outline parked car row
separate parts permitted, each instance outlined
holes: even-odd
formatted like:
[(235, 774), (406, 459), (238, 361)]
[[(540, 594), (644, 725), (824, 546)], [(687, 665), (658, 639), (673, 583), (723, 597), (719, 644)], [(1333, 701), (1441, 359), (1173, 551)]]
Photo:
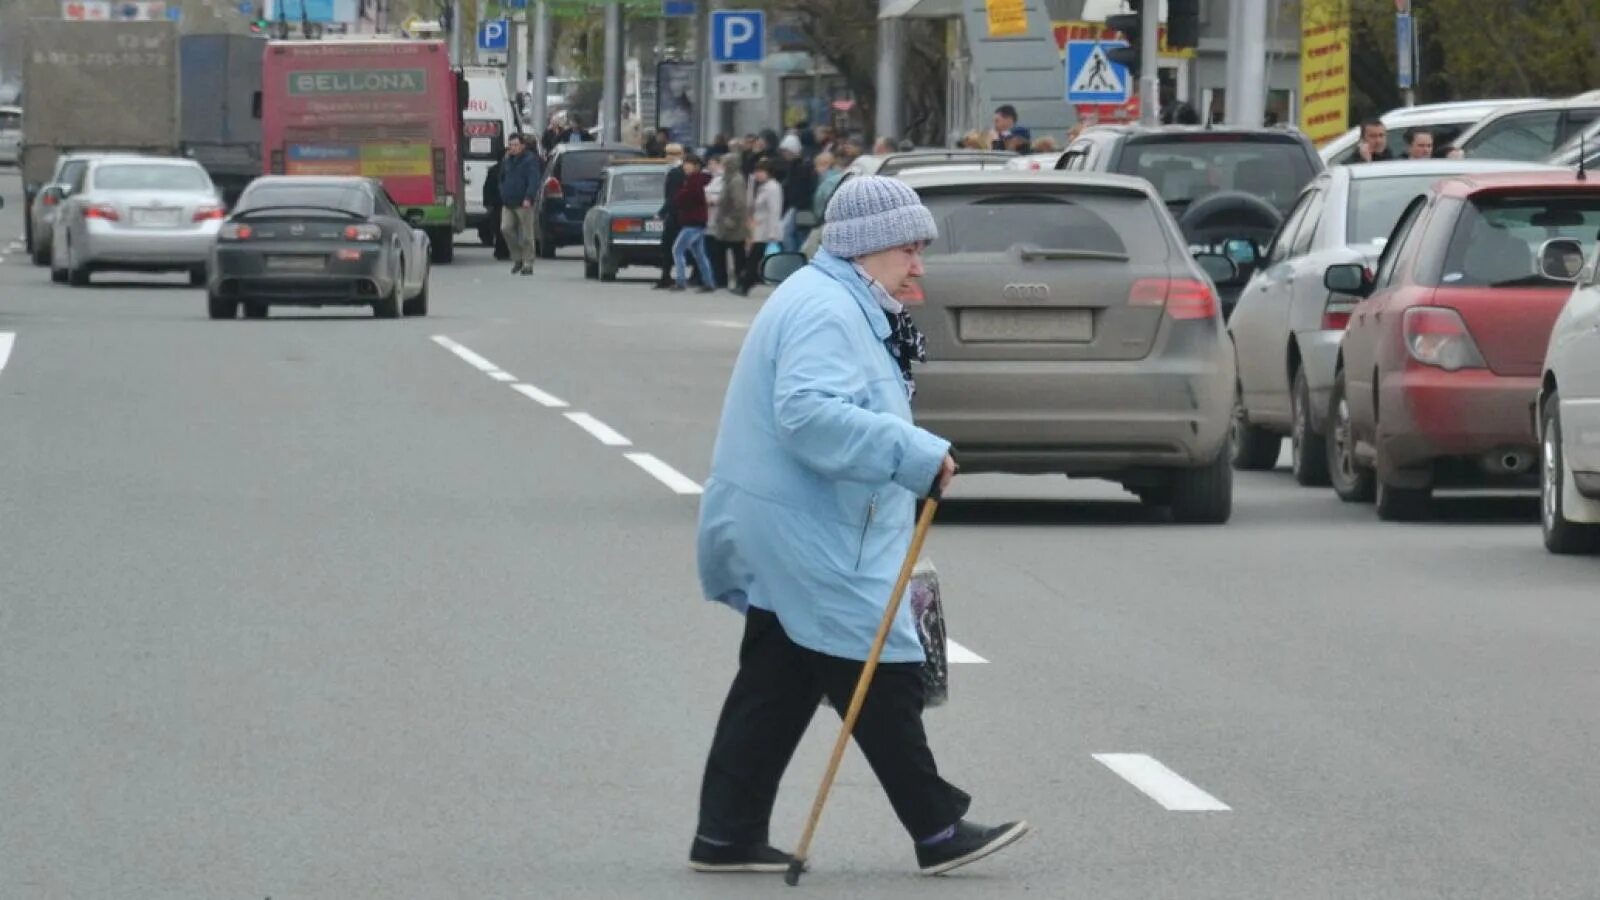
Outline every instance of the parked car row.
[(403, 217), (378, 180), (356, 177), (263, 176), (251, 182), (230, 212), (204, 168), (193, 160), (122, 154), (62, 154), (50, 183), (37, 194), (28, 213), (36, 236), (32, 257), (35, 264), (48, 265), (53, 282), (86, 287), (96, 272), (186, 272), (192, 286), (206, 287), (210, 318), (266, 318), (270, 306), (368, 306), (381, 318), (427, 314), (431, 254), (428, 235)]

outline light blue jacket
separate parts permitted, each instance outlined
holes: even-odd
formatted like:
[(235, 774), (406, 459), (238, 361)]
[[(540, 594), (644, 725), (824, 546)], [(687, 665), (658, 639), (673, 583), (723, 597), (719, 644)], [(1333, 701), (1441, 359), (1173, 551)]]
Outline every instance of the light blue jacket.
[[(913, 425), (903, 377), (883, 342), (890, 332), (888, 319), (850, 263), (822, 252), (777, 288), (754, 320), (733, 370), (700, 511), (697, 560), (704, 594), (742, 612), (750, 605), (775, 613), (793, 642), (831, 656), (864, 661), (909, 546), (916, 498), (928, 494), (950, 443)], [(922, 662), (924, 657), (908, 603), (902, 603), (882, 656), (883, 662)]]

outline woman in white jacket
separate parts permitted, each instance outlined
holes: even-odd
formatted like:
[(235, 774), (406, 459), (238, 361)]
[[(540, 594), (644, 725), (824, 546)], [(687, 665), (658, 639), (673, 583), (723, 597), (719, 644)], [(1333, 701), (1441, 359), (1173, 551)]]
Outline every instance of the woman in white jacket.
[(772, 242), (781, 242), (783, 238), (783, 194), (775, 173), (776, 165), (770, 161), (765, 161), (754, 170), (751, 184), (750, 227), (746, 270), (740, 285), (745, 291), (760, 281), (761, 266), (767, 245)]

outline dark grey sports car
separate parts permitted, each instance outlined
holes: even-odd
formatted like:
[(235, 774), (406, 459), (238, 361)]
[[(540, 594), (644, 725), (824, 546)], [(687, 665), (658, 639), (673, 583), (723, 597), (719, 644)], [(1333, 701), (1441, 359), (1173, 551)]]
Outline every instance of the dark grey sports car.
[(583, 226), (584, 263), (585, 277), (614, 282), (620, 268), (632, 265), (660, 267), (663, 256), (660, 245), (664, 225), (659, 215), (663, 205), (665, 178), (672, 164), (659, 160), (619, 160), (612, 163), (604, 172), (595, 205), (588, 211)]

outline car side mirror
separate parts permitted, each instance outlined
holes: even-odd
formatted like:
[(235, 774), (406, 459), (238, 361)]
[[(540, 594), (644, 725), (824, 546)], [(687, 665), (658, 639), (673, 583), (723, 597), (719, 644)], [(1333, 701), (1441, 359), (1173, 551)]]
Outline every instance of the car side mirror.
[(1233, 284), (1239, 280), (1239, 266), (1227, 255), (1208, 253), (1195, 253), (1194, 258), (1201, 268), (1214, 284), (1221, 285)]
[(1357, 263), (1330, 265), (1324, 272), (1324, 286), (1332, 292), (1359, 297), (1365, 297), (1371, 292), (1372, 282), (1364, 265)]
[(407, 210), (404, 215), (405, 221), (413, 227), (419, 227), (423, 224), (425, 217), (424, 210), (413, 208)]
[(760, 272), (763, 281), (768, 284), (779, 284), (808, 264), (804, 254), (787, 252), (781, 252), (765, 257), (761, 263)]
[(1547, 240), (1541, 246), (1539, 254), (1540, 272), (1545, 278), (1558, 281), (1575, 282), (1584, 267), (1583, 247), (1578, 240), (1561, 238)]
[(1247, 265), (1254, 264), (1260, 257), (1259, 249), (1254, 241), (1248, 239), (1239, 238), (1226, 241), (1223, 247), (1223, 254), (1238, 265)]

